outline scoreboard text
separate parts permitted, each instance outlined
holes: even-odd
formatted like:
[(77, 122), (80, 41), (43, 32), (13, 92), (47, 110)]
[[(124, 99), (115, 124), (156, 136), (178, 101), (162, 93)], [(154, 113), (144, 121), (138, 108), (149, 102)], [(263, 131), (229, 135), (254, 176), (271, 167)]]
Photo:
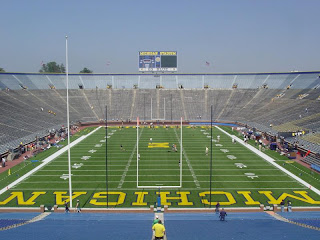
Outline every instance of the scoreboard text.
[(140, 51), (139, 54), (139, 71), (146, 72), (170, 72), (177, 71), (177, 52), (175, 51)]

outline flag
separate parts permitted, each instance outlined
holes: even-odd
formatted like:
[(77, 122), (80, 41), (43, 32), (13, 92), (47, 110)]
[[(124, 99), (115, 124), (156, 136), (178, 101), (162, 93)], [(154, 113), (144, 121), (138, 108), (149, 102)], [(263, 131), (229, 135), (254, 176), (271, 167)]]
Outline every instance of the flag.
[(311, 150), (308, 150), (305, 156), (306, 157), (310, 154)]
[(206, 62), (206, 66), (210, 66), (210, 62), (206, 61), (205, 64)]
[(11, 169), (9, 169), (8, 172), (8, 176), (11, 175)]

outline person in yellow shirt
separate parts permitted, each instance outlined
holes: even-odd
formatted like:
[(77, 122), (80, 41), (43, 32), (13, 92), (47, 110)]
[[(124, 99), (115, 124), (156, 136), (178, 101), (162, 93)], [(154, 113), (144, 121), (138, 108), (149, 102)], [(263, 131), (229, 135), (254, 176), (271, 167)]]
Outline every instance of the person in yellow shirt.
[(163, 224), (162, 226), (162, 221), (159, 219), (158, 223), (154, 224), (152, 228), (153, 231), (154, 229), (155, 233), (155, 238), (156, 240), (159, 239), (163, 239), (163, 238), (165, 234), (165, 228)]

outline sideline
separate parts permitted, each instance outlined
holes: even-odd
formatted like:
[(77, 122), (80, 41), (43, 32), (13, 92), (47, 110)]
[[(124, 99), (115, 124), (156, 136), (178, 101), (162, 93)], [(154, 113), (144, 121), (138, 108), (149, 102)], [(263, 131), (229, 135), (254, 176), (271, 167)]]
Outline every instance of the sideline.
[(249, 144), (245, 144), (243, 140), (234, 135), (232, 135), (217, 126), (214, 126), (218, 129), (230, 137), (236, 139), (236, 141), (244, 146), (261, 157), (274, 166), (288, 175), (296, 180), (300, 183), (305, 186), (309, 189), (320, 195), (320, 190), (316, 188), (300, 178), (295, 175), (286, 169), (277, 164), (274, 159), (262, 152), (255, 148)]
[[(0, 195), (4, 193), (9, 190), (16, 185), (31, 175), (37, 171), (42, 168), (56, 158), (68, 150), (68, 145), (67, 145), (50, 156), (43, 160), (41, 164), (27, 173), (8, 185), (8, 186), (0, 190)], [(84, 135), (80, 137), (71, 143), (70, 144), (70, 148), (71, 148), (89, 136), (94, 133), (102, 127), (100, 126), (91, 132), (86, 135)]]

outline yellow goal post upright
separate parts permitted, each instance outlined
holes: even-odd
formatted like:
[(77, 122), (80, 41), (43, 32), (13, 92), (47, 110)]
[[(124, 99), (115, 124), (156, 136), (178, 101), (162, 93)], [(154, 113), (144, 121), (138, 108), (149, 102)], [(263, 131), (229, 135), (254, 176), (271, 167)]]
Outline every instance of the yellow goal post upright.
[(137, 117), (136, 133), (137, 139), (136, 138), (137, 144), (137, 157), (136, 162), (137, 170), (136, 168), (137, 180), (137, 188), (151, 189), (170, 188), (182, 188), (182, 168), (183, 164), (182, 160), (183, 148), (183, 144), (182, 140), (183, 135), (182, 120), (183, 120), (181, 116), (180, 123), (180, 137), (179, 141), (180, 147), (180, 158), (179, 162), (180, 162), (179, 166), (180, 168), (179, 185), (164, 186), (154, 185), (155, 186), (147, 185), (148, 186), (143, 185), (139, 185), (139, 124), (139, 117)]

